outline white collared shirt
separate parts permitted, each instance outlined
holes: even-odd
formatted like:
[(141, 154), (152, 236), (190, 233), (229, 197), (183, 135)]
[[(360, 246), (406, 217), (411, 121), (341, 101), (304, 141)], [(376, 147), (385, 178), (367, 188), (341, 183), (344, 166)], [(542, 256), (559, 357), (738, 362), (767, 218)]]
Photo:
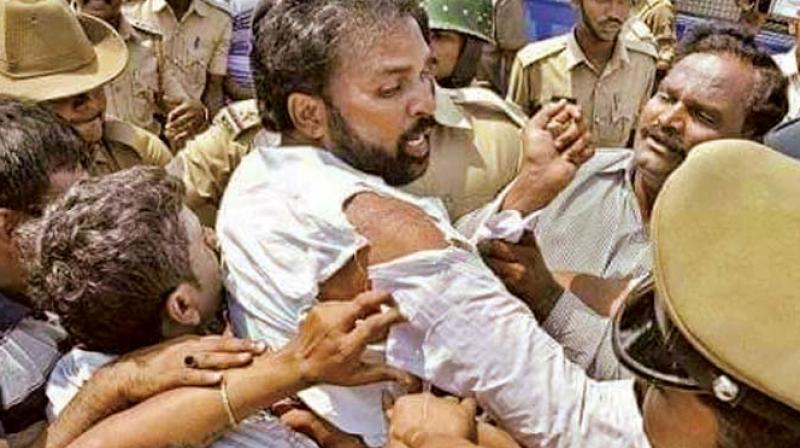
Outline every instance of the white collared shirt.
[[(631, 381), (598, 383), (588, 378), (583, 370), (566, 359), (562, 348), (541, 329), (529, 309), (507, 291), (468, 243), (441, 250), (423, 251), (369, 268), (369, 275), (376, 289), (390, 291), (409, 322), (394, 327), (385, 345), (384, 355), (390, 364), (428, 379), (439, 388), (464, 396), (473, 396), (524, 446), (583, 447), (648, 447)], [(302, 316), (316, 301), (318, 285), (332, 276), (368, 242), (348, 222), (342, 208), (349, 197), (368, 191), (409, 202), (425, 211), (448, 240), (465, 240), (452, 227), (440, 202), (410, 196), (386, 185), (381, 179), (356, 171), (326, 151), (308, 147), (258, 148), (245, 158), (229, 183), (220, 211), (217, 231), (226, 268), (225, 285), (232, 296), (231, 317), (238, 334), (266, 341), (278, 349), (295, 334)], [(347, 432), (361, 435), (370, 446), (381, 446), (386, 436), (380, 401), (384, 384), (358, 388), (318, 387), (300, 394), (312, 409)]]

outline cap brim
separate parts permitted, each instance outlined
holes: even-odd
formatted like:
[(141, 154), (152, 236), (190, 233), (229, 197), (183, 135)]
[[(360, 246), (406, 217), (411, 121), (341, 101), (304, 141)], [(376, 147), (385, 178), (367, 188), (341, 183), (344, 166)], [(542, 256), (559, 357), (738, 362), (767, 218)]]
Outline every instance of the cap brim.
[(643, 280), (630, 292), (623, 304), (614, 315), (612, 333), (612, 346), (617, 357), (624, 366), (638, 377), (661, 386), (695, 391), (701, 387), (677, 362), (669, 342), (665, 341), (663, 315), (660, 322), (658, 309), (652, 277)]
[(38, 102), (65, 98), (90, 91), (111, 81), (121, 74), (125, 68), (128, 60), (128, 51), (124, 42), (112, 27), (100, 20), (87, 15), (79, 14), (78, 18), (94, 49), (96, 57), (92, 63), (77, 70), (66, 73), (59, 73), (24, 79), (13, 79), (0, 75), (0, 92), (6, 92), (14, 97)]

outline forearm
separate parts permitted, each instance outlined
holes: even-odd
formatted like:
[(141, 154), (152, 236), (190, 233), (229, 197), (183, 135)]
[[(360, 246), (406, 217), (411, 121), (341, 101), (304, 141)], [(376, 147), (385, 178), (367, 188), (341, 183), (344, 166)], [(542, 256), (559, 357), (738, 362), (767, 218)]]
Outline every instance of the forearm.
[[(126, 411), (114, 415), (92, 428), (75, 441), (70, 447), (131, 447), (206, 446), (231, 427), (229, 417), (223, 402), (220, 387), (212, 388), (180, 388), (156, 396)], [(285, 351), (261, 356), (250, 367), (227, 371), (225, 377), (225, 387), (234, 417), (239, 421), (258, 410), (269, 406), (279, 400), (296, 392), (305, 387), (293, 358)], [(136, 427), (135, 433), (129, 430)]]
[(120, 381), (120, 376), (114, 374), (114, 366), (100, 369), (63, 410), (56, 419), (37, 440), (33, 447), (40, 448), (58, 448), (67, 446), (96, 423), (113, 414), (126, 408), (129, 404), (125, 398)]

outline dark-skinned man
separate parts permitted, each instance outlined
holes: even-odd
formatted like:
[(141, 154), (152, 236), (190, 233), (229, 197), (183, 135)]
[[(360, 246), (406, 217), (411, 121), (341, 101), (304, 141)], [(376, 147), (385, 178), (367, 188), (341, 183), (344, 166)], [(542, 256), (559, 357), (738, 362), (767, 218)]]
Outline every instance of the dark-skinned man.
[[(746, 138), (758, 141), (781, 120), (787, 109), (786, 82), (770, 56), (757, 45), (753, 35), (738, 27), (697, 27), (683, 42), (676, 62), (644, 109), (632, 152), (626, 149), (600, 151), (546, 207), (534, 206), (537, 211), (515, 228), (505, 230), (511, 240), (516, 240), (525, 228), (533, 231), (538, 248), (529, 237), (525, 246), (514, 249), (499, 242), (488, 248), (489, 261), (515, 294), (528, 300), (546, 330), (563, 345), (571, 359), (587, 369), (593, 377), (612, 378), (626, 374), (611, 351), (609, 315), (614, 307), (614, 298), (626, 287), (628, 279), (647, 274), (651, 268), (650, 240), (647, 228), (653, 205), (664, 182), (694, 146), (705, 141), (723, 138)], [(562, 282), (585, 301), (569, 297), (553, 302), (543, 292), (553, 288), (541, 280), (542, 256), (550, 270), (562, 273)], [(490, 213), (478, 213), (461, 224), (469, 228), (490, 217)]]

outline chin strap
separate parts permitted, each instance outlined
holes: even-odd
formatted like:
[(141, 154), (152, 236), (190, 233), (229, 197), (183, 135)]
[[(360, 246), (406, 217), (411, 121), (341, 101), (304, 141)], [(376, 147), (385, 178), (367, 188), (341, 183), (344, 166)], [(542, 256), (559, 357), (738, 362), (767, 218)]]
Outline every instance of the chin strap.
[(465, 38), (464, 46), (451, 76), (439, 82), (443, 87), (450, 88), (460, 88), (469, 86), (472, 82), (475, 76), (482, 53), (484, 41), (471, 36), (461, 35)]

